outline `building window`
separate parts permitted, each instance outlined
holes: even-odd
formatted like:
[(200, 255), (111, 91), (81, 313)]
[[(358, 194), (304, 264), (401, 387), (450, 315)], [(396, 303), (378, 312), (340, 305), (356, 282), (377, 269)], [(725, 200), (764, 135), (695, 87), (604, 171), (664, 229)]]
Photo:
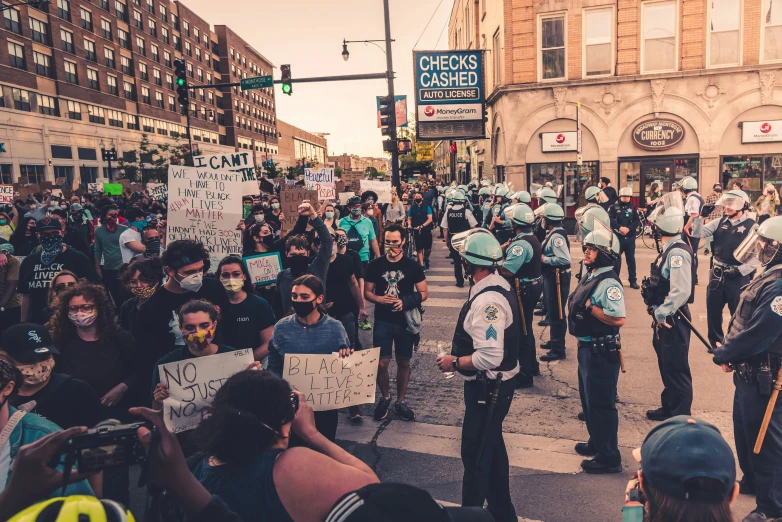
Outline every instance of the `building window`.
[(136, 40), (137, 49), (137, 53), (143, 55), (141, 56), (146, 56), (145, 42), (143, 38), (137, 37)]
[(211, 67), (211, 59), (209, 54), (205, 52), (204, 59), (206, 66)]
[(182, 23), (182, 31), (185, 35), (189, 37), (190, 35), (189, 23), (188, 22), (183, 20)]
[(149, 81), (148, 69), (147, 65), (143, 63), (139, 63), (139, 67), (140, 77), (143, 81)]
[(212, 78), (212, 74), (207, 72), (206, 79), (207, 77), (207, 84), (212, 85), (213, 81)]
[(198, 82), (202, 84), (204, 83), (203, 72), (199, 67), (197, 70), (197, 76)]
[(117, 0), (115, 2), (116, 15), (121, 21), (128, 22), (127, 6), (123, 3)]
[(59, 116), (59, 108), (57, 99), (52, 97), (39, 94), (37, 94), (37, 100), (38, 110), (40, 114), (48, 115), (53, 116)]
[(154, 37), (157, 37), (157, 26), (155, 21), (149, 18), (148, 23), (148, 30), (150, 35)]
[(151, 14), (155, 14), (155, 12), (153, 0), (147, 0), (147, 8), (149, 13)]
[(117, 78), (113, 76), (109, 75), (107, 75), (107, 79), (108, 93), (114, 95), (118, 96), (119, 95), (118, 90)]
[(207, 92), (208, 102), (210, 105), (214, 105), (214, 96), (211, 90)]
[(121, 70), (123, 74), (132, 75), (133, 73), (133, 63), (131, 58), (125, 56), (121, 56)]
[(164, 108), (164, 104), (163, 95), (160, 91), (156, 91), (156, 106), (159, 108)]
[(126, 114), (126, 120), (127, 128), (130, 130), (139, 130), (138, 118), (136, 115)]
[(32, 17), (29, 19), (29, 23), (31, 31), (31, 39), (36, 42), (48, 45), (48, 26), (46, 23)]
[(81, 27), (89, 31), (93, 30), (92, 16), (91, 12), (84, 9), (80, 7), (81, 21)]
[(643, 2), (642, 7), (642, 72), (648, 73), (653, 72), (672, 71), (676, 69), (677, 23), (677, 1), (664, 1), (662, 2)]
[(134, 84), (130, 82), (126, 81), (123, 82), (124, 92), (124, 97), (129, 100), (135, 100)]
[(45, 169), (44, 165), (20, 165), (20, 176), (24, 176), (28, 183), (32, 184), (39, 183), (45, 180)]
[(97, 167), (87, 167), (83, 165), (79, 167), (80, 174), (80, 178), (82, 186), (86, 186), (87, 184), (96, 182), (98, 169)]
[(126, 48), (124, 49), (130, 50), (131, 48), (129, 37), (129, 33), (121, 29), (118, 29), (118, 41), (121, 47)]
[(18, 34), (22, 34), (21, 26), (20, 21), (20, 15), (18, 10), (14, 8), (7, 8), (4, 12), (4, 23), (5, 29), (13, 32)]
[(51, 57), (42, 53), (34, 52), (34, 60), (36, 67), (36, 74), (47, 77), (53, 77), (52, 69), (50, 63)]
[(763, 19), (763, 31), (762, 60), (765, 62), (772, 62), (782, 60), (782, 6), (779, 0), (764, 0)]
[(166, 27), (162, 27), (161, 30), (161, 37), (164, 43), (169, 44), (170, 44), (170, 40), (169, 33), (168, 29)]
[[(54, 175), (55, 179), (63, 177), (66, 181), (67, 186), (71, 186), (73, 182), (73, 167), (69, 166), (54, 166)], [(72, 151), (70, 147), (62, 147), (69, 151), (68, 159), (72, 159)], [(56, 146), (52, 146), (53, 149)]]
[(153, 70), (154, 83), (159, 86), (162, 86), (162, 81), (161, 74), (160, 70), (156, 69)]
[(157, 120), (155, 122), (156, 130), (157, 134), (164, 135), (168, 135), (168, 130), (166, 122), (165, 122)]
[(188, 56), (192, 57), (192, 50), (190, 42), (186, 41), (185, 42), (185, 54)]
[(201, 102), (205, 102), (205, 95), (204, 88), (203, 90), (202, 88), (198, 90), (199, 98)]
[(141, 12), (134, 10), (134, 24), (137, 29), (143, 29), (143, 21)]
[(109, 4), (107, 0), (99, 0), (99, 4), (100, 8), (107, 12), (110, 12), (110, 9)]
[(197, 61), (201, 62), (202, 60), (201, 50), (198, 48), (196, 48), (195, 53)]
[(82, 120), (81, 113), (81, 108), (80, 103), (68, 100), (67, 102), (68, 118), (74, 120)]
[(493, 82), (494, 86), (499, 86), (501, 82), (501, 53), (500, 32), (498, 28), (493, 37), (493, 47), (492, 51), (493, 59)]
[(98, 74), (98, 71), (89, 68), (87, 69), (88, 83), (88, 88), (99, 91), (100, 89)]
[(8, 44), (9, 60), (9, 64), (13, 67), (21, 69), (26, 69), (26, 63), (24, 53), (24, 47), (15, 43), (9, 41)]
[(600, 9), (589, 9), (584, 11), (583, 23), (584, 45), (584, 77), (594, 76), (609, 75), (613, 73), (613, 8), (602, 8)]
[(84, 40), (85, 56), (86, 59), (93, 62), (97, 62), (97, 58), (95, 46), (95, 43), (86, 39)]
[(105, 65), (110, 68), (116, 69), (115, 54), (113, 50), (107, 47), (104, 47)]
[(121, 112), (114, 110), (107, 110), (108, 124), (111, 126), (121, 128), (123, 127), (122, 114)]
[(741, 33), (740, 29), (741, 17), (741, 0), (710, 0), (709, 5), (709, 66), (716, 66), (740, 65), (740, 49)]
[(193, 69), (193, 67), (191, 63), (187, 63), (186, 66), (187, 72), (187, 76), (191, 77), (189, 78), (194, 78)]
[(170, 95), (168, 97), (168, 107), (170, 111), (176, 111), (175, 100), (174, 96)]
[(181, 40), (178, 35), (174, 34), (173, 37), (173, 43), (174, 47), (176, 50), (181, 52), (182, 49), (181, 44)]
[(62, 19), (66, 20), (70, 22), (71, 21), (70, 12), (70, 5), (69, 0), (57, 0), (58, 12), (58, 16)]
[(62, 50), (73, 54), (74, 52), (73, 38), (73, 34), (65, 29), (61, 29), (60, 32), (61, 36), (61, 40)]
[(160, 16), (161, 20), (164, 22), (168, 21), (167, 20), (167, 10), (165, 6), (161, 4), (159, 6)]
[(151, 101), (149, 88), (145, 86), (142, 86), (141, 90), (142, 98), (142, 102), (146, 104), (151, 105)]
[(145, 132), (154, 132), (154, 126), (153, 121), (151, 118), (143, 117), (141, 118), (141, 122), (142, 130)]
[(564, 79), (566, 75), (566, 50), (565, 43), (566, 39), (565, 28), (565, 14), (559, 15), (540, 17), (540, 66), (542, 80), (557, 79)]
[(70, 83), (78, 85), (78, 80), (77, 67), (76, 63), (71, 62), (67, 61), (64, 61), (65, 80)]
[(172, 65), (171, 55), (169, 51), (164, 51), (164, 65), (169, 68), (173, 66)]
[(170, 74), (166, 74), (166, 78), (167, 88), (170, 90), (174, 90), (174, 85), (173, 76)]
[(160, 63), (159, 50), (158, 46), (153, 44), (152, 43), (150, 47), (151, 51), (151, 56), (152, 58), (155, 62)]
[(31, 112), (29, 92), (21, 89), (13, 88), (12, 91), (12, 96), (14, 104), (14, 109), (24, 111)]
[(91, 123), (104, 124), (105, 126), (105, 114), (103, 108), (89, 105), (87, 107), (88, 110), (89, 120)]

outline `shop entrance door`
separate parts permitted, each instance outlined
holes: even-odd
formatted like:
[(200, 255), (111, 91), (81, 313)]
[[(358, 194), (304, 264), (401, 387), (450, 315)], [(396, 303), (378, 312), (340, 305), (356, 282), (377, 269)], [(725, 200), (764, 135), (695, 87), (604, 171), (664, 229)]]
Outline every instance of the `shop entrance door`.
[(657, 184), (664, 194), (670, 192), (673, 182), (673, 172), (674, 160), (645, 161), (641, 162), (641, 192), (644, 196), (643, 206), (647, 207), (653, 184)]

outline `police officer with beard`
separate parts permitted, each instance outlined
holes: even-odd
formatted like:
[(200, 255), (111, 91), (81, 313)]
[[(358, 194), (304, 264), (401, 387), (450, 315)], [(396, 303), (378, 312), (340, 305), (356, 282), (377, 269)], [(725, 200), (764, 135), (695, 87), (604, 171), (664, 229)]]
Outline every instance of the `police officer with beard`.
[(746, 212), (749, 208), (749, 196), (742, 190), (731, 190), (722, 195), (716, 204), (724, 207), (724, 216), (704, 225), (701, 217), (693, 218), (691, 237), (704, 238), (713, 236), (712, 251), (712, 263), (706, 297), (708, 328), (708, 338), (713, 349), (723, 341), (722, 315), (726, 303), (732, 315), (735, 313), (743, 287), (748, 284), (759, 263), (756, 256), (750, 257), (746, 263), (739, 263), (733, 253), (749, 234), (755, 225), (755, 221), (747, 216)]
[(505, 248), (505, 260), (502, 265), (501, 272), (510, 282), (519, 302), (524, 328), (519, 328), (521, 339), (519, 354), (520, 370), (516, 378), (516, 388), (528, 388), (533, 386), (533, 377), (539, 374), (539, 364), (536, 358), (535, 338), (532, 325), (534, 307), (540, 298), (543, 286), (541, 277), (542, 253), (541, 245), (532, 232), (534, 217), (533, 212), (528, 205), (522, 203), (515, 206), (511, 219), (513, 224), (515, 237)]
[(630, 287), (634, 289), (639, 289), (640, 287), (637, 282), (635, 254), (636, 238), (637, 229), (640, 223), (640, 218), (636, 207), (629, 202), (632, 196), (632, 187), (622, 187), (619, 192), (619, 201), (610, 206), (608, 211), (611, 221), (611, 227), (620, 239), (620, 254), (617, 258), (617, 263), (615, 267), (616, 276), (620, 276), (622, 261), (620, 256), (624, 253), (627, 263), (628, 272)]
[(463, 269), (460, 260), (460, 256), (451, 243), (453, 236), (471, 229), (478, 225), (470, 210), (465, 207), (465, 196), (461, 191), (457, 190), (452, 194), (452, 204), (447, 209), (440, 226), (445, 229), (446, 243), (450, 251), (454, 266), (454, 273), (456, 281), (456, 286), (460, 288), (464, 287), (464, 282)]
[(652, 420), (661, 421), (677, 415), (690, 415), (693, 395), (691, 375), (688, 356), (691, 331), (689, 325), (682, 319), (682, 315), (691, 320), (688, 304), (693, 302), (694, 280), (693, 251), (682, 237), (685, 217), (682, 199), (677, 192), (664, 195), (662, 202), (649, 217), (657, 244), (658, 256), (651, 266), (650, 277), (644, 280), (642, 295), (648, 311), (653, 317), (653, 345), (656, 352), (664, 389), (661, 395), (661, 408), (647, 411), (647, 417)]
[(568, 331), (578, 339), (579, 391), (589, 438), (588, 442), (576, 444), (575, 451), (581, 455), (595, 458), (581, 462), (581, 467), (585, 472), (594, 474), (617, 473), (622, 471), (621, 458), (618, 448), (618, 415), (615, 402), (620, 366), (620, 348), (619, 329), (624, 325), (626, 316), (621, 283), (613, 271), (613, 267), (620, 250), (618, 238), (606, 228), (600, 227), (585, 237), (583, 244), (584, 264), (588, 270), (571, 296), (568, 305)]
[[(518, 372), (519, 328), (520, 315), (515, 293), (506, 279), (495, 272), (504, 257), (498, 241), (484, 229), (476, 229), (456, 236), (452, 240), (473, 283), (468, 300), (461, 310), (452, 342), (452, 354), (437, 357), (437, 364), (442, 372), (457, 372), (464, 381), (465, 414), (462, 432), (461, 455), (464, 467), (461, 505), (481, 507), (487, 502), (488, 510), (497, 522), (517, 522), (517, 517), (511, 498), (509, 484), (509, 460), (502, 433), (502, 423), (509, 410), (514, 395), (515, 377)], [(490, 397), (495, 388), (498, 392), (495, 405)], [(481, 435), (486, 432), (484, 443)]]
[(715, 349), (713, 360), (727, 372), (734, 372), (733, 378), (735, 389), (733, 408), (734, 433), (737, 456), (743, 475), (740, 485), (741, 493), (756, 494), (756, 509), (745, 518), (743, 522), (754, 522), (782, 517), (782, 401), (777, 400), (760, 452), (756, 455), (753, 450), (758, 434), (782, 360), (782, 251), (782, 217), (778, 216), (768, 219), (750, 233), (733, 255), (741, 263), (758, 256), (764, 270), (742, 291), (737, 308), (730, 321), (723, 345)]
[(564, 213), (561, 207), (554, 203), (547, 203), (544, 208), (543, 215), (544, 223), (548, 231), (546, 237), (541, 246), (542, 272), (544, 279), (544, 299), (550, 325), (550, 342), (542, 344), (541, 348), (548, 349), (547, 353), (540, 357), (541, 361), (547, 362), (566, 358), (565, 347), (565, 336), (567, 328), (566, 317), (566, 307), (570, 286), (570, 268), (571, 258), (567, 234), (562, 225)]

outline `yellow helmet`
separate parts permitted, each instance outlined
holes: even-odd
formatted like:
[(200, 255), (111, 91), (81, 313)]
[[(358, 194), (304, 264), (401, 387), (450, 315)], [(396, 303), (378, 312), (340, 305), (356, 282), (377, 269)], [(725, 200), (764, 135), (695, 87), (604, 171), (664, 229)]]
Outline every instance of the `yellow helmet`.
[(82, 495), (74, 495), (66, 497), (61, 497), (44, 500), (27, 508), (10, 519), (8, 522), (136, 522), (131, 512), (118, 503), (107, 499), (99, 499), (95, 497)]

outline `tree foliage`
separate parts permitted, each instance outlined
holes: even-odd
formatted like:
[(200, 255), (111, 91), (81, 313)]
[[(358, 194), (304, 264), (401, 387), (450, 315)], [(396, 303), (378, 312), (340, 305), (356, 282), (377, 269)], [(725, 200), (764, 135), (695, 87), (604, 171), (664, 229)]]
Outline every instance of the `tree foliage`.
[(120, 157), (117, 166), (119, 179), (127, 179), (133, 182), (166, 182), (168, 178), (168, 165), (193, 165), (192, 156), (188, 143), (180, 143), (179, 137), (175, 138), (174, 144), (152, 144), (147, 134), (143, 134), (138, 148), (127, 152)]

